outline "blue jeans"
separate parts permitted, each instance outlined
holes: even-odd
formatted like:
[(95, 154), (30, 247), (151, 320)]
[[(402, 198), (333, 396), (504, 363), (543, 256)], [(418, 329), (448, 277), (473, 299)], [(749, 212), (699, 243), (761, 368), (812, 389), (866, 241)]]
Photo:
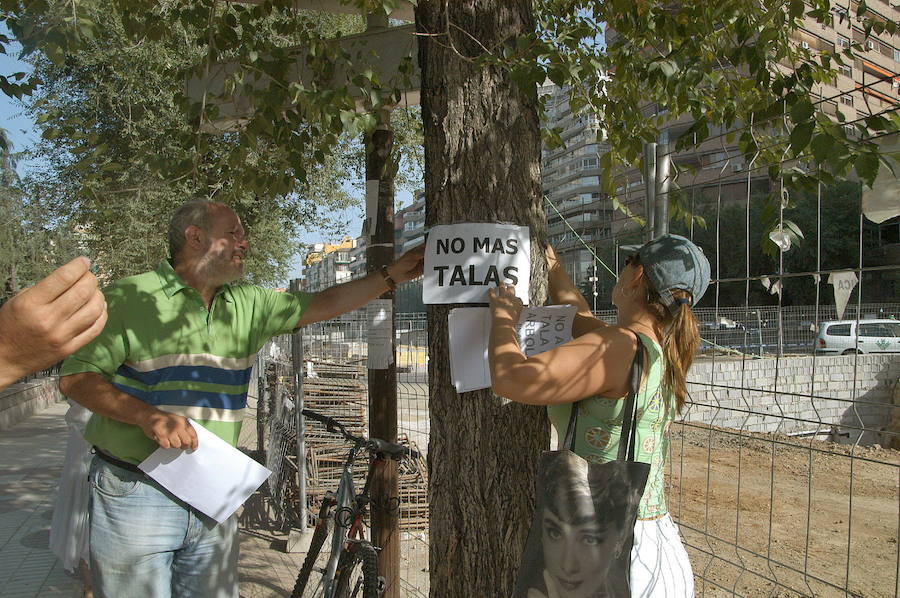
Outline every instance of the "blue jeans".
[(237, 570), (238, 544), (235, 515), (222, 524), (192, 510), (148, 478), (114, 465), (95, 457), (91, 466), (90, 552), (94, 594), (98, 598), (238, 598)]

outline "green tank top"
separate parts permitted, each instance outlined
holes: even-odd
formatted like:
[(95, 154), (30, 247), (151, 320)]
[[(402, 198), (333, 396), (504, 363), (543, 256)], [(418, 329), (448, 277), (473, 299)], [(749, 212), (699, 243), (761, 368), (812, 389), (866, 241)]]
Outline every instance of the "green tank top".
[[(668, 452), (669, 436), (669, 427), (675, 416), (675, 398), (664, 391), (662, 385), (664, 362), (661, 348), (656, 342), (642, 334), (637, 334), (646, 349), (645, 380), (636, 400), (637, 430), (635, 450), (635, 460), (651, 464), (649, 477), (640, 503), (638, 517), (642, 519), (659, 517), (667, 513), (664, 488), (663, 472)], [(625, 400), (593, 396), (580, 401), (575, 444), (575, 453), (591, 463), (603, 463), (617, 458)], [(548, 415), (560, 439), (564, 438), (571, 412), (572, 404), (548, 406)]]

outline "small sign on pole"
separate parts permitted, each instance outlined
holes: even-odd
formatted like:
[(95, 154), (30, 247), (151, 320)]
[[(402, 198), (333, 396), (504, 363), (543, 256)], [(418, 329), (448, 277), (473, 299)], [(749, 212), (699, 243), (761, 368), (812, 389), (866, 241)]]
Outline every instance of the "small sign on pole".
[(527, 303), (529, 299), (530, 269), (530, 237), (528, 227), (504, 224), (484, 223), (464, 223), (436, 226), (429, 230), (426, 248), (423, 288), (423, 300), (425, 304), (470, 303), (489, 303), (488, 290), (503, 283), (515, 285), (515, 295)]

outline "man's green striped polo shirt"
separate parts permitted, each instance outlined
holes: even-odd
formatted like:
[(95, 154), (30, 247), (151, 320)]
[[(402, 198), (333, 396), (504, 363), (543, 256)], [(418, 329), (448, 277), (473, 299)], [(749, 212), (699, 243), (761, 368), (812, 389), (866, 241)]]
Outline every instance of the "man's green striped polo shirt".
[[(104, 290), (108, 306), (108, 321), (102, 334), (63, 362), (60, 376), (92, 371), (101, 374), (117, 389), (166, 411), (192, 418), (232, 445), (236, 444), (245, 410), (251, 370), (257, 352), (270, 337), (292, 331), (313, 297), (306, 293), (284, 293), (249, 285), (224, 286), (217, 292), (208, 311), (200, 295), (177, 275), (168, 261), (163, 261), (156, 270), (117, 281)], [(138, 464), (157, 448), (157, 444), (145, 436), (140, 428), (94, 414), (85, 430), (86, 440), (121, 459)]]

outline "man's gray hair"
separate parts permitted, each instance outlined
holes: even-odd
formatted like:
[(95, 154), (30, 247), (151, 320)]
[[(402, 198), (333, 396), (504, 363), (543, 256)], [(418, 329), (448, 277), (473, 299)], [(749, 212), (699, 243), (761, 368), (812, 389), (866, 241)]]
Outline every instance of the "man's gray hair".
[(186, 243), (185, 231), (190, 226), (196, 226), (207, 232), (214, 207), (222, 204), (206, 200), (191, 200), (181, 205), (174, 213), (169, 223), (168, 236), (170, 257), (174, 260)]

